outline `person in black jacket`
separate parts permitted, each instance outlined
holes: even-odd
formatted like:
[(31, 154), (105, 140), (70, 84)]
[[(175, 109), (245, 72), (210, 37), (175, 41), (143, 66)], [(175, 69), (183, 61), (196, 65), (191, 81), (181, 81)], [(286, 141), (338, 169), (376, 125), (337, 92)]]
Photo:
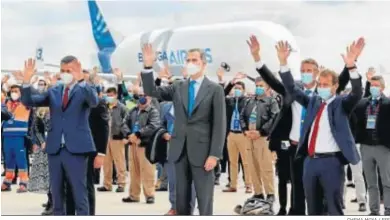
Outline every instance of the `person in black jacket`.
[(389, 136), (390, 124), (390, 99), (383, 94), (385, 87), (384, 79), (380, 76), (374, 76), (369, 80), (370, 86), (370, 96), (361, 100), (356, 107), (354, 112), (358, 119), (356, 125), (356, 142), (361, 144), (361, 151), (364, 174), (365, 174), (369, 196), (369, 206), (372, 215), (379, 215), (380, 203), (380, 199), (378, 185), (378, 176), (377, 168), (379, 168), (384, 191), (384, 203), (385, 211), (384, 215), (389, 216), (390, 214), (390, 159), (390, 140)]
[[(106, 102), (102, 97), (103, 94), (99, 86), (97, 90), (99, 98), (99, 102), (98, 106), (92, 109), (89, 118), (89, 124), (94, 142), (97, 151), (89, 156), (88, 160), (87, 181), (88, 194), (89, 210), (89, 215), (95, 215), (96, 201), (94, 182), (95, 178), (95, 174), (100, 172), (100, 168), (103, 164), (104, 158), (109, 137), (109, 117), (108, 106)], [(66, 212), (67, 215), (75, 215), (75, 210), (72, 192), (67, 183), (66, 189), (67, 193)], [(99, 171), (96, 171), (97, 168)]]

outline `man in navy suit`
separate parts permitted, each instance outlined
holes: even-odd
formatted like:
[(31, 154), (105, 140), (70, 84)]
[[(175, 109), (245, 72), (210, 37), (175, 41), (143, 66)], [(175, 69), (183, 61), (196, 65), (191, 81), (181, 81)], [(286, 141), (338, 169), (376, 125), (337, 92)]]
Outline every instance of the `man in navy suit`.
[(27, 106), (34, 107), (48, 106), (50, 108), (51, 120), (51, 125), (48, 131), (46, 151), (48, 155), (49, 165), (50, 182), (53, 199), (53, 215), (65, 215), (64, 204), (64, 181), (66, 177), (72, 189), (77, 215), (89, 215), (89, 211), (87, 187), (87, 171), (88, 157), (96, 151), (89, 124), (89, 118), (90, 110), (98, 105), (98, 96), (95, 88), (85, 82), (80, 62), (73, 56), (67, 56), (61, 60), (61, 79), (62, 83), (47, 90), (49, 91), (40, 94), (32, 93), (29, 83), (35, 72), (35, 61), (30, 59), (26, 62), (23, 76), (22, 103)]
[(353, 43), (349, 48), (343, 58), (346, 66), (350, 73), (350, 80), (352, 87), (352, 92), (344, 96), (337, 96), (336, 91), (338, 87), (338, 76), (334, 71), (326, 69), (320, 72), (318, 83), (318, 95), (310, 96), (295, 85), (293, 77), (287, 66), (287, 59), (290, 53), (289, 47), (287, 42), (279, 42), (277, 46), (278, 57), (281, 65), (280, 75), (286, 89), (290, 93), (294, 96), (296, 101), (300, 103), (307, 111), (299, 143), (296, 157), (299, 158), (305, 157), (304, 166), (303, 183), (308, 206), (308, 215), (319, 215), (323, 211), (319, 209), (315, 202), (322, 199), (318, 192), (318, 187), (322, 188), (327, 202), (328, 212), (329, 215), (343, 215), (342, 202), (342, 184), (345, 176), (344, 169), (344, 165), (349, 163), (353, 164), (357, 164), (360, 160), (349, 125), (349, 116), (362, 96), (362, 87), (361, 78), (357, 72), (355, 62), (356, 58), (360, 53), (364, 46), (364, 40), (359, 40), (358, 44)]

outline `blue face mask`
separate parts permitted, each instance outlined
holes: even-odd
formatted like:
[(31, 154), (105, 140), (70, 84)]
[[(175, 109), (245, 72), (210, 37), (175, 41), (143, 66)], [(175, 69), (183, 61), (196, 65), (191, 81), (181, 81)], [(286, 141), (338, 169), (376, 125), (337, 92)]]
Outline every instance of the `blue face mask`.
[(327, 100), (332, 96), (331, 89), (332, 88), (317, 88), (318, 95), (324, 100), (326, 101)]
[(105, 98), (106, 100), (109, 104), (113, 104), (115, 102), (115, 98), (113, 97), (106, 96)]
[(370, 88), (370, 92), (372, 97), (373, 98), (375, 99), (379, 97), (381, 93), (380, 94), (380, 89), (379, 87), (375, 87), (371, 86)]
[(265, 92), (264, 88), (262, 87), (256, 87), (255, 94), (258, 96), (260, 96), (264, 94)]
[(301, 75), (301, 79), (304, 84), (309, 84), (313, 82), (313, 74), (311, 73), (302, 73)]
[(148, 102), (147, 101), (146, 97), (139, 97), (139, 101), (138, 99), (139, 104), (144, 105)]
[(234, 94), (235, 97), (240, 97), (242, 94), (241, 90), (237, 89), (235, 89)]
[(60, 80), (59, 79), (56, 83), (56, 85), (63, 85), (64, 83)]

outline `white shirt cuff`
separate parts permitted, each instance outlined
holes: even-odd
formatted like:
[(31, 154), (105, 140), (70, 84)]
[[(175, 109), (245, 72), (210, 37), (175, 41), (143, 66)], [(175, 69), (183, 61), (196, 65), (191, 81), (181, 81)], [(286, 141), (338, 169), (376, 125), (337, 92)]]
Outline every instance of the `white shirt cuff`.
[(349, 71), (350, 74), (350, 78), (353, 79), (358, 79), (360, 76), (357, 70), (358, 69), (353, 69), (355, 70)]
[(105, 154), (99, 153), (98, 152), (98, 156), (105, 156)]
[(31, 86), (28, 84), (24, 84), (23, 83), (22, 88), (29, 88)]
[(264, 64), (261, 60), (257, 62), (256, 63), (256, 69), (261, 69), (264, 65)]
[(79, 84), (79, 86), (84, 87), (86, 86), (86, 81), (85, 80), (83, 81), (77, 84)]
[(224, 86), (225, 82), (226, 81), (219, 81), (219, 84), (223, 84)]
[(291, 70), (289, 68), (288, 66), (280, 66), (280, 71), (281, 73), (285, 73)]
[(149, 73), (153, 72), (153, 69), (144, 69), (143, 68), (142, 73)]

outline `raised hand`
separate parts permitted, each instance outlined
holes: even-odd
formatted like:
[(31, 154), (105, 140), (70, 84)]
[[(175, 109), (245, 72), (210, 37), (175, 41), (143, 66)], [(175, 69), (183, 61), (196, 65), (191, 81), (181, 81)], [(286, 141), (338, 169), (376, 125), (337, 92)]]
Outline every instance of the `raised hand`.
[(155, 52), (154, 52), (151, 44), (145, 44), (142, 49), (143, 57), (144, 68), (145, 67), (152, 67), (155, 61), (156, 56)]
[(354, 41), (350, 46), (346, 48), (346, 53), (341, 55), (347, 67), (351, 67), (355, 66), (355, 63), (357, 58), (361, 53), (364, 48), (365, 44), (365, 42), (364, 38), (359, 38), (357, 42)]
[(371, 82), (372, 77), (374, 76), (376, 72), (375, 68), (371, 67), (370, 67), (367, 72), (366, 75), (367, 81)]
[(224, 70), (221, 66), (219, 69), (218, 67), (217, 74), (218, 80), (221, 81), (223, 80), (225, 71)]
[(162, 68), (158, 75), (158, 78), (161, 79), (165, 78), (167, 79), (171, 78), (171, 75), (167, 67), (163, 67), (165, 68)]
[(247, 43), (250, 49), (251, 54), (255, 61), (256, 62), (260, 61), (260, 45), (256, 37), (257, 36), (251, 35), (249, 40), (247, 40)]
[(24, 78), (22, 71), (14, 71), (16, 72), (12, 72), (12, 74), (17, 81), (22, 81)]
[(10, 78), (10, 76), (9, 75), (5, 75), (1, 80), (1, 84), (7, 83)]
[(287, 41), (279, 41), (277, 45), (276, 46), (277, 53), (278, 57), (279, 60), (281, 65), (283, 66), (287, 65), (287, 60), (290, 54), (290, 47)]
[(38, 76), (34, 76), (31, 81), (31, 84), (34, 84), (38, 81), (39, 77)]
[(78, 61), (72, 64), (71, 68), (70, 68), (73, 74), (74, 78), (78, 81), (82, 80), (83, 78), (84, 80), (84, 75), (81, 67), (81, 63)]
[(114, 68), (113, 73), (117, 78), (117, 80), (122, 81), (123, 79), (123, 74), (120, 70), (119, 68)]
[(23, 83), (28, 84), (30, 84), (31, 79), (35, 73), (36, 71), (36, 63), (34, 59), (30, 58), (25, 62), (23, 73)]
[(182, 68), (182, 72), (181, 70), (183, 78), (186, 79), (188, 77), (188, 73), (186, 68)]

